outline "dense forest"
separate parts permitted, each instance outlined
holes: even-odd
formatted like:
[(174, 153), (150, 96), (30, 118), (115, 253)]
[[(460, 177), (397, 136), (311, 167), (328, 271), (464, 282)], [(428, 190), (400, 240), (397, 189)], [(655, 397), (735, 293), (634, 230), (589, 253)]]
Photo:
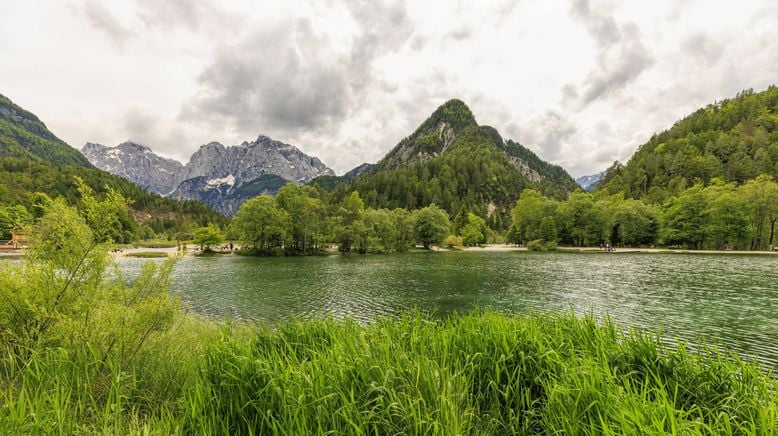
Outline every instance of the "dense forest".
[(696, 184), (659, 205), (625, 197), (623, 193), (609, 195), (604, 190), (592, 194), (577, 190), (562, 202), (548, 198), (533, 190), (525, 190), (513, 210), (512, 225), (507, 235), (509, 241), (515, 243), (533, 243), (534, 247), (551, 248), (559, 244), (574, 246), (595, 246), (601, 244), (610, 244), (620, 246), (650, 246), (657, 245), (695, 249), (718, 249), (764, 250), (775, 246), (775, 229), (778, 218), (778, 184), (771, 176), (763, 175), (740, 185), (715, 179), (707, 186)]
[(644, 199), (651, 204), (660, 204), (679, 194), (696, 183), (707, 185), (715, 178), (728, 182), (743, 183), (762, 174), (778, 177), (778, 87), (771, 86), (764, 91), (756, 93), (752, 90), (743, 91), (733, 99), (727, 99), (700, 109), (676, 123), (669, 129), (653, 136), (647, 143), (642, 145), (626, 165), (615, 163), (608, 171), (599, 189), (612, 194), (624, 192), (627, 197)]

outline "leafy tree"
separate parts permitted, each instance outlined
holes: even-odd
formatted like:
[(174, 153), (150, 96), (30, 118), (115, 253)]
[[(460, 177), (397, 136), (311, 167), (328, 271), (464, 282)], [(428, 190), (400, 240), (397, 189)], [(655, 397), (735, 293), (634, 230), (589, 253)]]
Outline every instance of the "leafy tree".
[(556, 201), (547, 198), (541, 195), (538, 191), (531, 189), (526, 189), (522, 193), (512, 211), (512, 232), (511, 237), (516, 238), (514, 242), (524, 242), (539, 239), (543, 239), (540, 234), (540, 229), (543, 219), (547, 217), (556, 218), (558, 205)]
[(210, 225), (198, 228), (194, 232), (193, 237), (193, 241), (195, 244), (200, 246), (201, 250), (208, 252), (211, 251), (211, 246), (217, 246), (224, 242), (225, 238), (221, 230), (213, 224), (208, 224)]
[(658, 226), (658, 212), (652, 207), (647, 205), (640, 201), (632, 199), (629, 199), (618, 204), (616, 207), (612, 221), (615, 235), (618, 237), (618, 241), (612, 239), (612, 242), (619, 242), (629, 246), (650, 244), (655, 240)]
[(473, 246), (482, 244), (486, 242), (486, 234), (488, 230), (484, 219), (472, 213), (467, 213), (467, 224), (462, 227), (460, 233), (463, 243), (468, 246)]
[(765, 175), (761, 175), (755, 179), (750, 181), (739, 188), (738, 192), (747, 203), (749, 207), (750, 219), (750, 224), (753, 230), (753, 237), (751, 243), (751, 249), (765, 249), (774, 244), (775, 225), (778, 218), (778, 185), (771, 176)]
[(399, 252), (405, 252), (409, 247), (413, 245), (414, 239), (414, 220), (415, 218), (408, 210), (397, 208), (391, 211), (391, 215), (395, 226), (397, 239), (395, 241), (394, 249)]
[(283, 248), (290, 225), (289, 214), (277, 206), (275, 200), (266, 193), (245, 202), (241, 207), (235, 217), (233, 223), (241, 241), (249, 245), (261, 255), (273, 255)]
[(291, 227), (289, 233), (291, 240), (287, 250), (291, 254), (310, 254), (316, 252), (323, 236), (326, 213), (326, 207), (320, 196), (320, 190), (312, 186), (299, 186), (294, 183), (286, 183), (275, 196), (276, 202), (280, 208), (286, 211), (290, 218)]
[(429, 249), (431, 245), (439, 244), (449, 232), (450, 228), (450, 223), (447, 213), (442, 209), (433, 204), (415, 212), (414, 236), (418, 242), (422, 244), (425, 249)]
[(464, 244), (462, 237), (460, 237), (456, 235), (449, 235), (444, 239), (443, 244), (445, 247), (450, 248), (455, 248), (462, 247)]
[(750, 244), (752, 231), (749, 213), (749, 205), (747, 199), (737, 192), (735, 183), (714, 182), (714, 184), (705, 188), (704, 193), (707, 198), (708, 209), (707, 213), (708, 221), (706, 230), (713, 248), (748, 248)]
[(358, 192), (354, 191), (347, 197), (342, 202), (339, 209), (339, 215), (336, 225), (336, 231), (340, 252), (349, 253), (353, 246), (357, 246), (357, 250), (364, 254), (367, 250), (368, 243), (367, 239), (369, 230), (363, 221), (363, 216), (365, 211), (364, 204)]
[(660, 215), (661, 227), (660, 236), (666, 245), (680, 245), (698, 249), (702, 248), (705, 241), (709, 210), (706, 197), (702, 185), (698, 184), (681, 193), (678, 197), (672, 197), (664, 206)]
[(588, 240), (587, 223), (591, 220), (592, 210), (594, 203), (592, 195), (579, 189), (569, 195), (566, 201), (561, 203), (559, 209), (559, 214), (564, 226), (566, 234), (575, 246), (583, 246)]

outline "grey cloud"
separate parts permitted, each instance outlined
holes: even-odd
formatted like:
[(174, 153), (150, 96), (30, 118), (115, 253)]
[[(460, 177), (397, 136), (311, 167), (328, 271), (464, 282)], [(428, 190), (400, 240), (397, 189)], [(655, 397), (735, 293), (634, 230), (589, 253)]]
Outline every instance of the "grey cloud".
[(584, 84), (579, 87), (583, 92), (572, 93), (567, 86), (562, 90), (564, 103), (574, 103), (581, 109), (596, 100), (610, 95), (621, 90), (638, 77), (646, 69), (652, 66), (655, 61), (652, 55), (642, 42), (640, 28), (633, 23), (617, 24), (608, 11), (602, 8), (593, 9), (590, 0), (576, 0), (573, 4), (571, 11), (572, 16), (582, 22), (598, 46), (597, 60), (595, 69), (588, 74)]
[(125, 112), (121, 121), (122, 126), (132, 140), (147, 141), (157, 126), (157, 120), (151, 113), (139, 108), (131, 108)]
[(241, 17), (230, 15), (218, 8), (218, 2), (211, 2), (203, 0), (138, 0), (138, 16), (147, 27), (156, 27), (164, 29), (172, 29), (182, 25), (192, 31), (199, 31), (204, 28), (219, 31), (228, 31), (235, 28), (242, 21)]
[(720, 59), (724, 50), (724, 45), (706, 33), (697, 33), (685, 39), (682, 44), (682, 49), (686, 55), (707, 61), (709, 63), (714, 63)]
[(237, 47), (223, 47), (217, 51), (214, 62), (201, 73), (198, 80), (203, 89), (198, 96), (183, 109), (182, 116), (186, 118), (232, 123), (238, 130), (255, 132), (264, 126), (285, 129), (313, 129), (324, 125), (345, 114), (348, 95), (348, 71), (344, 63), (332, 57), (327, 47), (327, 41), (314, 35), (307, 20), (298, 20), (290, 29), (284, 26), (277, 26), (254, 34), (244, 39)]
[(539, 151), (539, 155), (544, 159), (554, 161), (562, 158), (569, 141), (578, 131), (578, 127), (568, 118), (557, 110), (548, 110), (542, 115), (534, 119), (523, 122), (518, 129), (511, 127), (508, 129), (509, 133), (516, 133), (520, 142), (525, 145)]
[(253, 134), (264, 128), (292, 136), (340, 123), (361, 104), (365, 93), (372, 88), (391, 89), (394, 85), (382, 83), (373, 77), (372, 62), (376, 57), (395, 49), (410, 38), (413, 30), (402, 3), (374, 4), (366, 2), (345, 2), (348, 9), (359, 25), (360, 31), (353, 40), (350, 52), (346, 55), (335, 53), (328, 38), (316, 34), (307, 18), (297, 19), (291, 27), (278, 25), (253, 33), (234, 46), (222, 46), (216, 50), (213, 61), (199, 76), (200, 92), (182, 108), (181, 119), (227, 124), (230, 129)]
[(413, 35), (413, 27), (407, 15), (404, 1), (396, 1), (376, 2), (365, 0), (346, 0), (345, 5), (359, 25), (361, 32), (354, 41), (351, 50), (351, 72), (355, 86), (365, 86), (370, 80), (372, 73), (371, 62), (377, 57), (400, 47)]
[(472, 29), (469, 27), (462, 27), (464, 28), (457, 29), (448, 33), (443, 39), (452, 39), (456, 41), (460, 41), (469, 38), (472, 34)]
[(100, 2), (96, 0), (87, 0), (82, 7), (82, 11), (93, 26), (97, 29), (105, 33), (116, 47), (121, 49), (127, 40), (134, 36), (133, 32), (123, 25), (119, 19), (107, 8)]

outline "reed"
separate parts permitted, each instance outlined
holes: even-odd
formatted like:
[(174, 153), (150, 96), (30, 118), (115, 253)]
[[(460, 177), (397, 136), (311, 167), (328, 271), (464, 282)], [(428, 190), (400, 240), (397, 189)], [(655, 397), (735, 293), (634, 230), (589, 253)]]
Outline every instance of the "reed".
[(670, 348), (655, 335), (619, 329), (612, 321), (564, 314), (534, 314), (515, 317), (485, 311), (436, 319), (414, 312), (397, 319), (380, 319), (366, 327), (350, 320), (293, 321), (275, 325), (234, 326), (188, 320), (151, 346), (143, 358), (127, 368), (103, 365), (87, 350), (48, 350), (34, 353), (25, 363), (6, 353), (0, 367), (0, 433), (225, 434), (524, 434), (549, 433), (578, 434), (776, 434), (778, 419), (778, 383), (759, 366), (713, 348), (692, 352), (683, 345)]

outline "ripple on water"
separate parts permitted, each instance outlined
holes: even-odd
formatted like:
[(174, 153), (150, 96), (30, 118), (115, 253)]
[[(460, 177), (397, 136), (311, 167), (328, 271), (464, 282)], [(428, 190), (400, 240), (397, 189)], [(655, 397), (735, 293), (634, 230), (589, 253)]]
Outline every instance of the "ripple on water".
[[(478, 253), (467, 252), (369, 256), (336, 256), (293, 258), (241, 258), (237, 257), (185, 258), (175, 267), (172, 291), (180, 295), (194, 311), (216, 317), (253, 321), (275, 321), (293, 318), (351, 317), (365, 323), (379, 316), (395, 316), (412, 307), (442, 315), (481, 307), (512, 314), (528, 311), (571, 311), (611, 317), (622, 325), (655, 330), (661, 328), (668, 339), (717, 341), (747, 357), (755, 357), (775, 368), (778, 364), (778, 277), (775, 257), (660, 254)], [(130, 275), (137, 274), (143, 259), (121, 259), (120, 263)]]

